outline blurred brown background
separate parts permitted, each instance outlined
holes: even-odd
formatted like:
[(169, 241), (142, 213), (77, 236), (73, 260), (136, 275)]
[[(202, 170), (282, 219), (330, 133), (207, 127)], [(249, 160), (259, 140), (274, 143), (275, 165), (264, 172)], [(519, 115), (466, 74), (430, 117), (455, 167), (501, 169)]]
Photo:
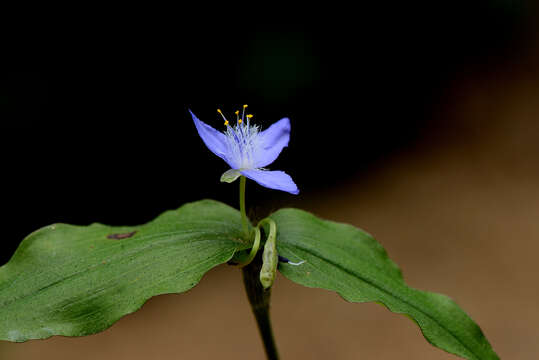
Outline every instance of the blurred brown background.
[[(328, 65), (323, 46), (307, 31), (296, 28), (289, 31), (300, 41), (313, 44), (307, 54), (280, 48), (276, 50), (310, 65), (308, 77), (297, 79), (298, 94), (280, 98), (281, 88), (271, 89), (271, 77), (254, 79), (255, 84), (265, 84), (267, 92), (260, 95), (254, 87), (238, 90), (244, 78), (238, 71), (230, 98), (241, 95), (255, 102), (268, 119), (292, 113), (293, 139), (276, 168), (284, 169), (295, 178), (302, 192), (299, 197), (270, 193), (251, 184), (246, 197), (251, 207), (270, 209), (282, 205), (300, 207), (328, 219), (354, 224), (373, 234), (402, 269), (409, 286), (450, 295), (479, 324), (501, 359), (535, 359), (539, 357), (539, 288), (536, 256), (539, 250), (539, 47), (529, 8), (477, 7), (475, 15), (481, 16), (487, 9), (497, 15), (481, 22), (472, 16), (468, 23), (457, 17), (443, 23), (432, 38), (465, 42), (460, 46), (447, 42), (428, 48), (429, 38), (416, 44), (418, 49), (429, 48), (408, 61), (413, 64), (425, 54), (450, 46), (451, 54), (439, 53), (438, 64), (416, 64), (413, 75), (401, 85), (403, 92), (391, 93), (395, 89), (390, 81), (379, 87), (387, 89), (374, 96), (370, 91), (375, 79), (367, 79), (359, 90), (372, 94), (374, 103), (328, 101), (319, 105), (307, 96), (333, 83), (324, 71)], [(240, 271), (225, 265), (209, 271), (200, 284), (186, 294), (158, 296), (148, 301), (141, 310), (124, 318), (103, 333), (81, 338), (58, 337), (19, 344), (0, 342), (1, 359), (264, 359), (263, 348), (242, 287)], [(218, 159), (198, 160), (212, 157), (199, 141), (186, 115), (176, 109), (173, 121), (185, 121), (178, 132), (178, 145), (163, 133), (171, 131), (163, 121), (156, 127), (146, 128), (139, 119), (129, 119), (137, 129), (133, 134), (145, 133), (159, 138), (150, 143), (155, 146), (165, 137), (180, 154), (190, 151), (191, 160), (180, 161), (179, 168), (202, 173), (199, 178), (185, 179), (182, 170), (167, 174), (165, 160), (155, 160), (152, 174), (160, 174), (157, 181), (141, 175), (144, 183), (129, 184), (125, 194), (113, 180), (105, 186), (92, 177), (93, 188), (82, 179), (87, 175), (73, 164), (71, 188), (58, 177), (26, 196), (38, 197), (36, 214), (13, 234), (14, 244), (4, 243), (11, 253), (25, 233), (53, 221), (88, 223), (95, 220), (112, 224), (145, 222), (160, 212), (197, 198), (213, 197), (235, 205), (236, 190), (214, 182), (225, 168)], [(457, 359), (427, 343), (414, 323), (375, 304), (350, 304), (328, 291), (303, 288), (279, 276), (273, 289), (272, 316), (277, 343), (283, 359)], [(145, 161), (153, 152), (136, 139), (126, 150), (109, 141), (125, 130), (128, 138), (133, 138), (126, 121), (114, 124), (114, 105), (128, 105), (122, 97), (117, 104), (107, 106), (110, 118), (94, 120), (102, 127), (105, 123), (113, 136), (100, 139), (110, 146), (86, 149), (97, 130), (81, 125), (52, 124), (54, 130), (64, 128), (58, 147), (75, 145), (69, 138), (77, 133), (86, 148), (69, 147), (86, 166), (96, 166), (89, 152), (105, 163), (101, 173), (113, 172), (118, 158), (128, 167)], [(20, 125), (15, 117), (5, 133), (36, 138), (50, 126), (42, 123), (52, 115), (59, 87), (50, 76), (40, 74), (48, 94), (40, 109), (26, 112), (28, 122)], [(209, 99), (202, 96), (203, 87), (200, 83), (185, 105), (206, 114), (214, 113), (206, 105), (221, 104), (220, 89), (208, 90)], [(64, 152), (52, 145), (45, 156), (23, 153), (20, 159), (40, 167)], [(474, 35), (475, 24), (495, 33), (491, 44), (464, 40)], [(157, 185), (162, 183), (168, 192), (173, 184), (180, 188), (172, 200), (152, 203), (150, 199), (165, 197)], [(104, 209), (98, 202), (113, 194), (126, 204)], [(127, 200), (138, 187), (145, 213)], [(272, 32), (260, 31), (251, 37), (272, 45)], [(52, 188), (62, 195), (54, 206), (43, 192)], [(248, 52), (239, 58), (248, 73), (250, 60)], [(464, 26), (464, 30), (442, 30), (449, 23)], [(299, 110), (308, 107), (321, 113), (318, 118)], [(108, 192), (93, 203), (91, 198), (106, 188)], [(162, 93), (149, 100), (154, 109)], [(73, 109), (90, 105), (80, 99)], [(340, 144), (339, 133), (350, 145)], [(411, 68), (394, 69), (396, 75)], [(362, 75), (354, 72), (352, 80), (358, 80)], [(26, 171), (9, 162), (15, 171)], [(70, 203), (72, 194), (76, 194), (76, 204)], [(500, 20), (506, 27), (496, 30)], [(23, 222), (14, 215), (11, 222)], [(28, 104), (14, 106), (27, 110)], [(474, 46), (485, 45), (479, 52)], [(190, 149), (181, 147), (184, 140)]]

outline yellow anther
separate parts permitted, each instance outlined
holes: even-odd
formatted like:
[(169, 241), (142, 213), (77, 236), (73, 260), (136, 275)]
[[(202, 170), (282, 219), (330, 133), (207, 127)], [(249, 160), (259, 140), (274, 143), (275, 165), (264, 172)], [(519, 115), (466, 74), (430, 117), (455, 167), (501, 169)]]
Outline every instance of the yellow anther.
[(246, 105), (243, 105), (243, 109), (241, 118), (242, 120), (245, 116), (245, 109), (246, 109), (248, 105), (244, 104)]
[(245, 117), (249, 118), (249, 119), (253, 117), (253, 115), (251, 114), (249, 114)]
[(227, 126), (229, 122), (228, 121), (224, 115), (219, 108), (218, 110), (217, 108), (217, 111), (222, 117), (225, 122), (225, 126)]
[(239, 110), (235, 111), (235, 114), (238, 115), (239, 114)]
[(242, 119), (238, 119), (238, 124), (241, 124), (242, 123)]

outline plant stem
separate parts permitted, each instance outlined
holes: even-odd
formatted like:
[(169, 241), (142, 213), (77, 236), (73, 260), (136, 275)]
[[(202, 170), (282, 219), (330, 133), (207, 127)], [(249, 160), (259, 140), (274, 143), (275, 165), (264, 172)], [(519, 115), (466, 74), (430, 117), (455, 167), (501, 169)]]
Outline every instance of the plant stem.
[[(273, 336), (269, 314), (269, 308), (271, 288), (266, 289), (265, 291), (260, 281), (260, 273), (262, 266), (262, 255), (255, 252), (256, 256), (252, 262), (242, 268), (243, 278), (245, 288), (253, 313), (255, 316), (261, 337), (263, 341), (266, 354), (268, 360), (277, 360), (279, 359), (277, 350)], [(239, 199), (243, 230), (247, 238), (249, 235), (249, 227), (245, 207), (245, 196), (246, 178), (241, 175), (240, 182), (240, 192)], [(260, 232), (258, 232), (258, 239), (260, 239)], [(258, 249), (258, 244), (255, 239), (256, 245)]]
[(249, 233), (248, 221), (245, 208), (245, 197), (246, 179), (243, 175), (240, 178), (240, 195), (239, 193), (240, 208), (242, 223), (243, 230), (246, 237), (248, 237)]
[(262, 263), (261, 257), (259, 254), (251, 263), (243, 268), (243, 280), (246, 291), (252, 310), (257, 322), (258, 327), (264, 346), (266, 354), (268, 360), (278, 360), (279, 358), (277, 348), (274, 339), (269, 314), (269, 307), (271, 291), (271, 288), (265, 290), (260, 282), (259, 276)]

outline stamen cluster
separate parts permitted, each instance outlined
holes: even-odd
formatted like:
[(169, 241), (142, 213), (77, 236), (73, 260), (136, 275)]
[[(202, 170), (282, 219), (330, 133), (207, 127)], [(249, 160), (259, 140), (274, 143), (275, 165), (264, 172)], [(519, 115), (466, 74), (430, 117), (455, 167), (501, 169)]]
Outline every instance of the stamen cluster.
[(248, 106), (244, 104), (242, 116), (239, 116), (239, 111), (234, 112), (237, 117), (236, 124), (232, 127), (219, 108), (217, 111), (225, 121), (226, 130), (225, 132), (228, 150), (229, 161), (234, 164), (236, 169), (251, 169), (256, 167), (255, 161), (257, 152), (260, 146), (260, 142), (259, 133), (260, 129), (258, 126), (250, 124), (251, 114), (245, 115), (245, 110)]

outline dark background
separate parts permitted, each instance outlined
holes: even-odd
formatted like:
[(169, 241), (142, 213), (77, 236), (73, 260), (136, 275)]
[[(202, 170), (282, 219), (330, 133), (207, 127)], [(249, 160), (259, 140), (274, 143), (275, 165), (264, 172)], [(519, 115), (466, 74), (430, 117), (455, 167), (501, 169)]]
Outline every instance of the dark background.
[[(296, 14), (289, 5), (266, 4), (231, 17), (210, 6), (202, 18), (185, 9), (136, 7), (97, 9), (73, 12), (61, 24), (44, 16), (45, 25), (34, 31), (20, 25), (7, 33), (9, 39), (27, 30), (27, 38), (18, 42), (22, 51), (4, 52), (24, 58), (19, 70), (9, 69), (0, 75), (0, 138), (3, 218), (0, 264), (7, 262), (26, 234), (55, 221), (83, 225), (95, 222), (117, 225), (139, 224), (190, 201), (211, 197), (237, 207), (238, 185), (218, 182), (227, 165), (204, 147), (187, 112), (189, 108), (210, 125), (223, 129), (217, 107), (230, 116), (245, 103), (263, 129), (286, 115), (292, 122), (291, 142), (269, 169), (285, 171), (293, 177), (301, 192), (296, 196), (247, 183), (247, 204), (253, 217), (288, 205), (308, 210), (322, 217), (359, 226), (372, 233), (404, 271), (406, 281), (416, 288), (448, 294), (479, 324), (501, 358), (522, 359), (536, 358), (539, 351), (536, 328), (539, 318), (536, 255), (539, 251), (539, 49), (536, 2), (494, 0), (393, 4), (381, 2), (350, 9), (334, 4), (306, 7)], [(210, 271), (189, 294), (158, 296), (99, 335), (77, 338), (56, 337), (22, 344), (0, 343), (0, 353), (7, 359), (39, 359), (262, 358), (262, 349), (237, 270), (225, 265)], [(279, 276), (272, 295), (272, 317), (282, 358), (333, 359), (456, 359), (428, 344), (413, 323), (374, 304), (348, 304), (332, 293), (299, 287)], [(280, 21), (262, 22), (261, 16), (271, 15)]]
[[(215, 108), (221, 108), (230, 115), (245, 102), (263, 129), (284, 116), (292, 118), (292, 135), (289, 147), (271, 167), (289, 172), (305, 196), (322, 188), (331, 188), (382, 163), (387, 155), (438, 137), (452, 124), (445, 123), (443, 111), (448, 91), (468, 73), (489, 71), (498, 66), (528, 38), (533, 19), (530, 5), (518, 2), (493, 1), (460, 5), (417, 6), (391, 10), (370, 7), (359, 13), (330, 14), (315, 22), (261, 23), (248, 21), (194, 22), (149, 17), (144, 22), (128, 17), (104, 29), (97, 26), (75, 34), (64, 33), (63, 42), (43, 48), (48, 52), (38, 54), (37, 71), (5, 72), (0, 77), (0, 105), (4, 222), (1, 262), (6, 262), (24, 236), (44, 225), (57, 222), (88, 224), (95, 221), (115, 225), (145, 223), (165, 210), (202, 198), (212, 198), (236, 205), (237, 186), (218, 183), (227, 165), (208, 151), (198, 137), (187, 110), (191, 109), (204, 121), (219, 129), (223, 127)], [(291, 197), (249, 184), (248, 196), (251, 207), (272, 200), (272, 209)]]

